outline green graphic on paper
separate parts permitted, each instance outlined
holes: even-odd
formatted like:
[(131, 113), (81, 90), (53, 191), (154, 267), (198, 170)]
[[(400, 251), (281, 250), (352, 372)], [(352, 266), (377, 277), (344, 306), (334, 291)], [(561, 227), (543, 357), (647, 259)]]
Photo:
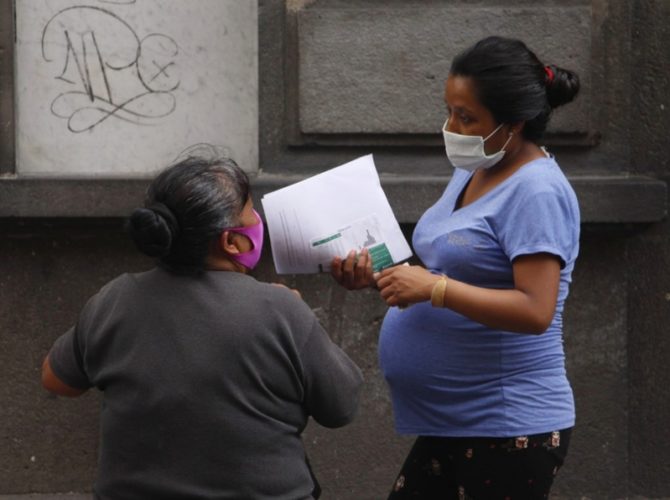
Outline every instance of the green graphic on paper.
[(391, 255), (386, 244), (382, 243), (368, 248), (369, 253), (372, 259), (373, 272), (377, 272), (385, 268), (389, 267), (393, 265), (393, 260)]
[(316, 241), (313, 241), (312, 244), (313, 247), (317, 247), (333, 241), (341, 237), (341, 233), (337, 233), (335, 234), (330, 236)]

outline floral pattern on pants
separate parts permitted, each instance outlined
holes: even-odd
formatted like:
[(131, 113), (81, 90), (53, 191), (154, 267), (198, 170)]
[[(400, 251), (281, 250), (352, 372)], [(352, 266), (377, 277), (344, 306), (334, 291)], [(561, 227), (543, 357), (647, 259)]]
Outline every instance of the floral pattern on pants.
[(538, 500), (547, 499), (555, 476), (564, 462), (570, 439), (571, 429), (536, 435), (507, 438), (450, 438), (421, 436), (417, 438), (392, 488), (387, 500)]

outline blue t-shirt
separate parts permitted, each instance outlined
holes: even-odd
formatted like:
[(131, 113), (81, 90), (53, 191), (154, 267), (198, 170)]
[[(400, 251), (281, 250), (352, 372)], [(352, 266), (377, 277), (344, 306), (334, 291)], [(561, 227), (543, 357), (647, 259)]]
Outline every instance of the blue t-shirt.
[(492, 190), (470, 204), (455, 211), (457, 199), (471, 178), (471, 173), (457, 169), (441, 198), (418, 221), (413, 238), (415, 252), (429, 270), (472, 285), (497, 289), (514, 289), (512, 262), (518, 256), (546, 252), (557, 256), (561, 262), (560, 286), (555, 313), (550, 328), (541, 335), (523, 334), (492, 329), (446, 308), (435, 308), (427, 301), (404, 309), (390, 308), (383, 322), (379, 344), (380, 365), (391, 390), (397, 432), (404, 434), (451, 436), (507, 437), (548, 432), (574, 426), (574, 404), (572, 391), (566, 376), (562, 334), (562, 312), (579, 246), (580, 215), (575, 193), (553, 158), (541, 158), (528, 163)]

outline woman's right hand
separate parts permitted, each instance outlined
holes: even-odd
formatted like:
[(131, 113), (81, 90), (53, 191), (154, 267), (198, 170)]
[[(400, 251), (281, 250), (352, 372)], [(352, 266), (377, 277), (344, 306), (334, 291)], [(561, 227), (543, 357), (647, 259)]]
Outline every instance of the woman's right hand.
[(331, 274), (340, 285), (350, 290), (360, 289), (376, 285), (375, 279), (373, 278), (372, 261), (367, 248), (365, 248), (357, 255), (355, 250), (351, 250), (344, 260), (339, 257), (335, 257), (331, 264)]

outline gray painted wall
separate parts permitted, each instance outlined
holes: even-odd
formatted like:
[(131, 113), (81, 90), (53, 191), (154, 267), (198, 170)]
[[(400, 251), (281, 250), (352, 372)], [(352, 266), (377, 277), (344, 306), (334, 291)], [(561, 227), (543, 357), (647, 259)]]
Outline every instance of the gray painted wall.
[[(590, 34), (590, 57), (587, 63), (591, 92), (585, 102), (589, 134), (555, 133), (548, 138), (554, 152), (580, 191), (580, 202), (590, 214), (582, 229), (581, 252), (565, 314), (565, 339), (569, 372), (576, 395), (578, 421), (567, 463), (557, 479), (555, 497), (601, 499), (670, 497), (670, 387), (668, 322), (670, 309), (670, 234), (665, 212), (665, 183), (670, 182), (669, 145), (670, 4), (667, 0), (473, 1), (367, 1), (327, 1), (259, 1), (260, 161), (264, 174), (255, 181), (257, 192), (288, 181), (291, 175), (305, 175), (372, 151), (409, 236), (419, 205), (430, 203), (448, 180), (439, 135), (424, 131), (425, 123), (415, 116), (400, 134), (393, 97), (378, 124), (389, 122), (389, 130), (347, 130), (348, 117), (336, 120), (311, 107), (309, 120), (323, 120), (323, 127), (345, 127), (345, 131), (301, 130), (298, 85), (323, 85), (314, 75), (329, 60), (310, 62), (311, 79), (301, 82), (296, 47), (319, 48), (319, 15), (328, 20), (329, 37), (341, 32), (332, 22), (358, 22), (362, 47), (372, 47), (383, 58), (385, 23), (404, 25), (410, 39), (414, 35), (439, 53), (441, 44), (467, 36), (467, 29), (439, 16), (458, 8), (464, 20), (469, 9), (478, 9), (473, 19), (499, 12), (508, 31), (537, 40), (533, 47), (539, 52), (551, 51), (555, 41), (566, 39), (519, 15), (508, 19), (506, 6), (525, 6), (532, 18), (549, 13), (577, 15)], [(88, 185), (62, 183), (38, 184), (9, 177), (0, 180), (0, 372), (0, 495), (90, 491), (97, 446), (99, 396), (94, 391), (75, 401), (48, 396), (39, 386), (39, 366), (52, 341), (70, 325), (86, 299), (108, 280), (122, 272), (145, 269), (152, 263), (137, 253), (122, 232), (120, 214), (141, 197), (137, 184), (96, 184), (102, 199), (85, 194)], [(349, 293), (334, 285), (328, 276), (276, 277), (267, 248), (257, 277), (298, 287), (332, 336), (360, 364), (366, 376), (363, 404), (356, 423), (334, 432), (311, 424), (305, 434), (306, 445), (327, 499), (383, 499), (412, 440), (394, 435), (388, 392), (377, 368), (376, 341), (385, 306), (372, 291)], [(418, 6), (434, 9), (444, 32), (426, 32)], [(0, 41), (0, 83), (8, 80), (7, 49)], [(421, 64), (440, 66), (430, 54), (419, 54)], [(367, 103), (354, 93), (351, 97), (364, 115)], [(68, 217), (54, 218), (60, 206), (69, 207)], [(409, 69), (403, 66), (398, 78), (406, 86)], [(72, 207), (86, 207), (96, 218), (87, 217)], [(69, 198), (54, 204), (53, 193)], [(427, 97), (441, 106), (441, 94)], [(380, 13), (373, 23), (369, 12)], [(0, 161), (10, 157), (1, 150)], [(0, 171), (12, 170), (4, 163)]]

